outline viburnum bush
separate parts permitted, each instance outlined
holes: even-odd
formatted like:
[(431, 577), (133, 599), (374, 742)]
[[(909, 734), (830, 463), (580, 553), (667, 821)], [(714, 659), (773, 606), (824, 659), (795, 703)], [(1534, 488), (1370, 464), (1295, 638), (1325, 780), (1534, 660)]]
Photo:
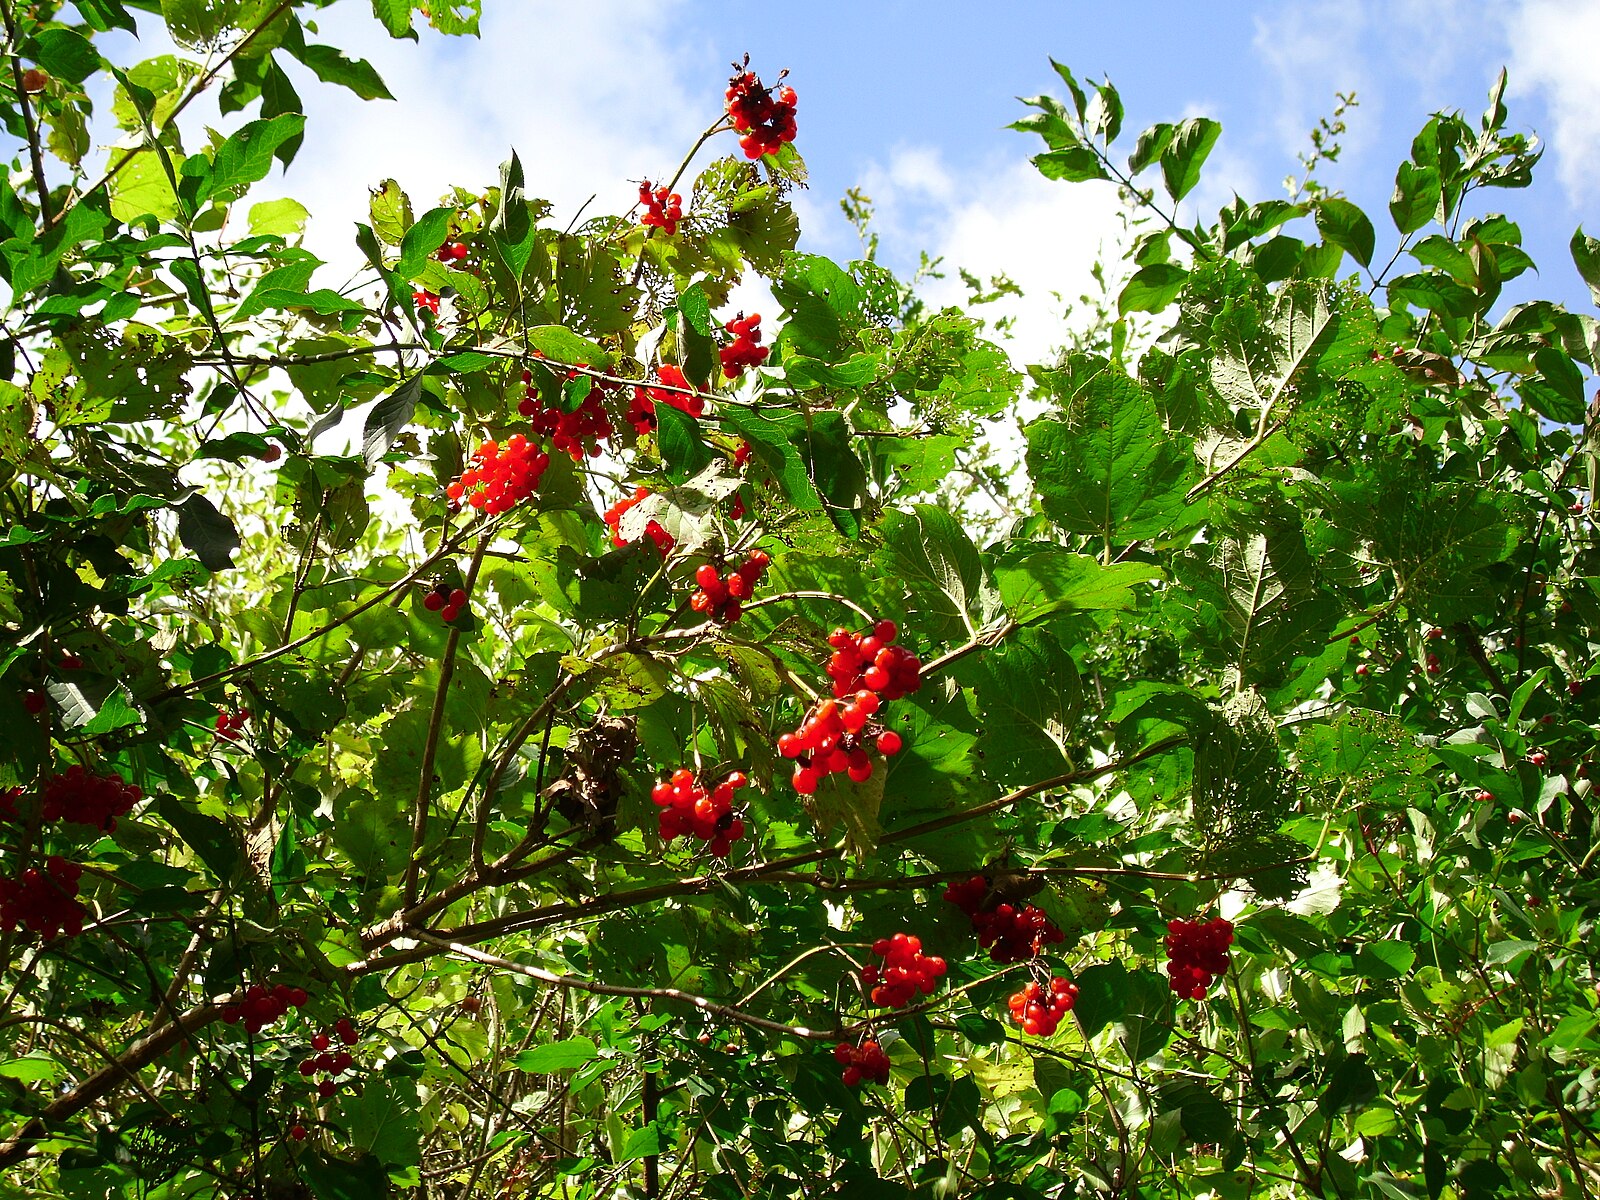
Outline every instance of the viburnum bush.
[[(5, 285), (0, 488), (0, 1194), (33, 1197), (1067, 1197), (1589, 1197), (1600, 1184), (1593, 769), (1599, 710), (1592, 406), (1600, 321), (1537, 298), (1512, 207), (1539, 154), (1508, 122), (1501, 78), (1481, 119), (1436, 114), (1412, 143), (1383, 222), (1322, 183), (1203, 216), (1190, 200), (1220, 128), (1202, 116), (1124, 136), (1118, 93), (1057, 67), (1064, 95), (1026, 101), (1044, 176), (1119, 187), (1132, 237), (1096, 324), (1045, 363), (1017, 363), (972, 312), (930, 309), (883, 265), (802, 254), (790, 192), (804, 177), (805, 118), (777, 63), (705, 81), (707, 130), (676, 174), (594, 182), (612, 216), (556, 217), (519, 159), (430, 203), (376, 179), (347, 264), (323, 264), (302, 243), (305, 209), (251, 190), (303, 142), (298, 67), (368, 97), (387, 94), (371, 66), (315, 39), (317, 3), (1, 3), (13, 70), (0, 73), (0, 112), (22, 151), (0, 179), (0, 278)], [(474, 32), (476, 5), (373, 4), (390, 34)], [(236, 129), (186, 143), (177, 116), (209, 89)], [(1023, 461), (974, 463), (988, 424), (1022, 422)], [(1600, 302), (1600, 243), (1578, 231), (1571, 257)], [(113, 146), (90, 160), (87, 119), (109, 94)], [(175, 50), (138, 63), (116, 58), (159, 24)], [(756, 277), (773, 305), (741, 313), (732, 289)]]

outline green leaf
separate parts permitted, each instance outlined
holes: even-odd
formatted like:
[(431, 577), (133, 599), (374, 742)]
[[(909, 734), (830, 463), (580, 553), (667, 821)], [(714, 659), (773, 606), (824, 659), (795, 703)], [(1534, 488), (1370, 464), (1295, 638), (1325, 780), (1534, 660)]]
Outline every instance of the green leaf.
[(363, 423), (363, 458), (369, 471), (375, 469), (411, 420), (422, 393), (422, 374), (417, 374), (402, 382), (394, 391), (374, 405)]
[(32, 53), (35, 62), (52, 76), (73, 83), (81, 83), (100, 69), (101, 58), (90, 41), (74, 30), (63, 28), (48, 28), (39, 32), (33, 40)]
[(385, 1200), (393, 1194), (388, 1175), (379, 1159), (375, 1155), (364, 1154), (353, 1162), (326, 1155), (319, 1150), (297, 1156), (295, 1167), (309, 1185), (317, 1200)]
[(0, 1063), (0, 1077), (15, 1079), (25, 1083), (54, 1082), (63, 1077), (65, 1071), (61, 1063), (45, 1055), (35, 1052)]
[(1072, 420), (1045, 417), (1027, 426), (1027, 465), (1046, 512), (1057, 525), (1070, 532), (1096, 535), (1115, 545), (1158, 536), (1192, 524), (1196, 516), (1185, 511), (1184, 497), (1194, 471), (1193, 457), (1179, 438), (1164, 431), (1154, 400), (1129, 376), (1105, 371), (1090, 381), (1074, 400)]
[(1399, 978), (1408, 973), (1416, 961), (1417, 953), (1413, 947), (1401, 942), (1370, 942), (1355, 955), (1354, 970), (1363, 978), (1383, 980)]
[(1189, 274), (1187, 270), (1173, 263), (1155, 263), (1144, 267), (1132, 276), (1119, 294), (1117, 303), (1119, 314), (1124, 315), (1130, 312), (1158, 312), (1167, 307), (1181, 292)]
[(233, 134), (218, 150), (214, 159), (211, 194), (242, 190), (250, 184), (265, 178), (271, 169), (275, 153), (284, 142), (303, 133), (305, 117), (298, 113), (286, 113), (269, 119), (252, 121)]
[(446, 240), (450, 222), (457, 212), (453, 206), (441, 206), (428, 211), (406, 230), (401, 243), (400, 255), (394, 271), (411, 280), (419, 275), (431, 257)]
[(1440, 202), (1440, 177), (1436, 169), (1407, 162), (1401, 164), (1397, 173), (1395, 189), (1389, 205), (1392, 218), (1400, 233), (1408, 234), (1421, 228), (1433, 218)]
[(1010, 618), (1023, 626), (1060, 611), (1129, 610), (1137, 605), (1136, 586), (1162, 579), (1162, 572), (1154, 566), (1140, 563), (1101, 564), (1097, 559), (1052, 545), (1035, 544), (1014, 547), (994, 564), (994, 577)]
[(190, 808), (170, 795), (160, 795), (155, 802), (154, 809), (197, 855), (222, 885), (231, 882), (242, 860), (242, 852), (239, 840), (229, 826), (221, 820)]
[(1600, 306), (1600, 239), (1585, 235), (1580, 225), (1575, 231), (1570, 242), (1571, 254), (1580, 276), (1589, 288), (1594, 303)]
[(1163, 178), (1168, 192), (1175, 201), (1183, 199), (1198, 183), (1202, 167), (1221, 132), (1221, 124), (1207, 118), (1190, 118), (1177, 126), (1168, 145), (1160, 157)]
[(1370, 265), (1375, 246), (1375, 230), (1370, 220), (1361, 209), (1349, 201), (1340, 197), (1328, 197), (1319, 201), (1316, 208), (1316, 220), (1319, 232), (1325, 241), (1346, 251), (1364, 268)]
[(212, 573), (233, 568), (233, 553), (241, 547), (242, 542), (232, 519), (225, 515), (202, 493), (196, 492), (175, 507), (178, 514), (178, 533), (180, 541)]
[(394, 98), (375, 69), (366, 60), (349, 58), (332, 46), (312, 44), (292, 53), (323, 81), (347, 88), (363, 100), (383, 99), (390, 100)]
[(1072, 769), (1066, 753), (1069, 731), (1077, 720), (1082, 701), (1082, 689), (1076, 664), (1054, 636), (1041, 627), (1023, 629), (957, 669), (960, 681), (973, 687), (984, 718), (983, 750), (985, 776), (1004, 786), (1013, 787), (1060, 775)]
[(1086, 145), (1037, 155), (1030, 161), (1046, 179), (1079, 182), (1111, 179), (1094, 150)]
[(1097, 964), (1075, 974), (1073, 981), (1079, 989), (1073, 1010), (1085, 1038), (1092, 1038), (1109, 1024), (1123, 1018), (1128, 996), (1129, 984), (1127, 970), (1120, 960)]
[(657, 436), (663, 462), (669, 469), (669, 474), (674, 482), (681, 482), (696, 475), (707, 467), (717, 456), (703, 438), (699, 420), (671, 405), (660, 404), (656, 406)]
[(1129, 171), (1131, 175), (1136, 175), (1161, 158), (1171, 143), (1176, 129), (1173, 124), (1162, 122), (1143, 131), (1138, 138), (1135, 149), (1129, 160)]
[(296, 236), (303, 233), (310, 212), (298, 201), (288, 198), (262, 201), (252, 206), (249, 212), (249, 230), (252, 235)]
[(513, 152), (510, 158), (501, 165), (500, 204), (488, 227), (492, 243), (514, 280), (520, 281), (537, 241), (537, 229), (533, 211), (525, 193), (523, 169), (517, 154)]
[(910, 512), (892, 508), (884, 513), (882, 527), (884, 549), (877, 558), (888, 577), (898, 580), (911, 594), (910, 610), (919, 615), (919, 623), (928, 622), (926, 633), (938, 639), (959, 638), (972, 627), (968, 614), (974, 610), (983, 574), (977, 549), (958, 521), (944, 510), (931, 505), (915, 505)]
[(386, 1072), (380, 1076), (375, 1073), (368, 1075), (368, 1086), (342, 1106), (348, 1121), (349, 1144), (351, 1148), (372, 1155), (388, 1169), (420, 1166), (421, 1156), (418, 1085), (416, 1079)]
[(598, 1056), (598, 1045), (591, 1039), (583, 1035), (546, 1044), (518, 1052), (511, 1061), (517, 1069), (529, 1074), (547, 1074), (580, 1068)]
[(373, 13), (384, 25), (392, 37), (399, 38), (408, 37), (416, 41), (416, 36), (411, 27), (412, 0), (372, 0)]
[(543, 325), (530, 328), (525, 336), (531, 348), (539, 351), (553, 362), (570, 365), (581, 364), (603, 370), (610, 364), (609, 356), (598, 344), (583, 337), (560, 325)]

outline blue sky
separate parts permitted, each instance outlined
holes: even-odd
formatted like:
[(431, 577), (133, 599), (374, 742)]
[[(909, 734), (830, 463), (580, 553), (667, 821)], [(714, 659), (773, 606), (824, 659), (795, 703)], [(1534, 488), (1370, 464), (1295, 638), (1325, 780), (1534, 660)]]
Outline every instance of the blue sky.
[[(685, 0), (485, 0), (482, 39), (445, 39), (424, 31), (420, 44), (389, 39), (370, 15), (370, 0), (341, 0), (319, 17), (326, 40), (375, 62), (399, 100), (366, 104), (298, 74), (310, 118), (306, 145), (287, 177), (265, 187), (306, 201), (315, 216), (309, 244), (329, 260), (348, 260), (350, 223), (364, 215), (366, 187), (394, 174), (422, 207), (454, 183), (482, 187), (513, 144), (528, 168), (530, 189), (554, 200), (561, 221), (587, 202), (589, 212), (627, 209), (641, 177), (661, 178), (718, 110), (730, 60), (749, 50), (753, 67), (769, 80), (784, 66), (799, 94), (799, 146), (811, 170), (811, 190), (798, 195), (807, 248), (845, 258), (857, 250), (836, 201), (857, 184), (877, 201), (884, 259), (905, 269), (925, 250), (983, 275), (1006, 271), (1025, 287), (1015, 350), (1022, 359), (1045, 354), (1071, 316), (1069, 300), (1091, 286), (1087, 268), (1120, 228), (1109, 187), (1043, 182), (1025, 164), (1038, 139), (1003, 128), (1026, 111), (1015, 97), (1062, 89), (1047, 60), (1055, 57), (1085, 77), (1109, 74), (1127, 103), (1127, 147), (1144, 124), (1204, 113), (1221, 121), (1224, 131), (1194, 201), (1205, 220), (1236, 190), (1252, 201), (1278, 196), (1311, 127), (1341, 89), (1358, 93), (1342, 160), (1321, 175), (1372, 214), (1384, 250), (1394, 168), (1430, 110), (1460, 107), (1475, 118), (1499, 66), (1511, 67), (1511, 127), (1537, 134), (1551, 146), (1532, 190), (1483, 194), (1479, 203), (1517, 218), (1543, 277), (1516, 286), (1587, 311), (1588, 296), (1570, 263), (1565, 243), (1580, 221), (1600, 235), (1600, 141), (1600, 0), (1282, 0), (1271, 2), (1099, 4), (1009, 0), (984, 5), (938, 0), (733, 6)], [(930, 288), (935, 301), (959, 296), (949, 279)]]

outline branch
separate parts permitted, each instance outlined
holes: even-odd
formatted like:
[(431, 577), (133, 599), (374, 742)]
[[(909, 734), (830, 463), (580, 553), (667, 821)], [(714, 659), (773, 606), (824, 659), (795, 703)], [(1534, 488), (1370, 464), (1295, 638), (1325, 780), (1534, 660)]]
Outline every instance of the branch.
[[(464, 942), (481, 942), (512, 932), (541, 928), (580, 918), (589, 918), (658, 900), (711, 891), (731, 883), (766, 882), (798, 867), (840, 858), (846, 853), (842, 847), (832, 846), (713, 875), (705, 875), (553, 905), (535, 911), (512, 914), (446, 931), (444, 936)], [(1074, 785), (1128, 768), (1187, 742), (1187, 737), (1176, 734), (1128, 757), (1040, 781), (1017, 789), (985, 804), (888, 833), (877, 844), (879, 848), (908, 841), (985, 816), (1049, 790)], [(429, 957), (432, 951), (417, 953), (414, 949), (353, 964), (347, 970), (359, 974)], [(364, 946), (375, 951), (406, 932), (403, 924), (393, 920), (364, 936)]]
[(0, 1168), (6, 1167), (25, 1157), (31, 1145), (46, 1135), (47, 1126), (66, 1120), (109, 1094), (130, 1075), (148, 1065), (201, 1028), (219, 1018), (226, 1007), (236, 997), (230, 995), (215, 998), (186, 1012), (176, 1021), (135, 1042), (103, 1068), (87, 1078), (77, 1086), (49, 1103), (38, 1115), (32, 1118), (8, 1141), (0, 1145)]
[(689, 1004), (703, 1012), (773, 1032), (809, 1040), (839, 1040), (847, 1034), (842, 1030), (815, 1030), (802, 1026), (790, 1026), (746, 1013), (738, 1009), (677, 988), (652, 988), (607, 984), (560, 974), (492, 955), (469, 946), (412, 930), (409, 936), (455, 956), (571, 990), (601, 995), (672, 1000)]
[(24, 121), (33, 176), (39, 199), (41, 226), (46, 232), (53, 223), (38, 128), (33, 111), (33, 103), (24, 86), (24, 72), (19, 51), (19, 41), (13, 13), (9, 0), (0, 0), (0, 12), (9, 44), (13, 78)]
[[(402, 908), (409, 907), (415, 902), (419, 877), (421, 853), (427, 835), (428, 815), (432, 800), (434, 767), (461, 632), (459, 626), (452, 625), (440, 665), (440, 675), (435, 694), (420, 767), (417, 793), (414, 805), (411, 846), (404, 875)], [(464, 589), (470, 596), (474, 589), (485, 552), (493, 536), (492, 531), (485, 531), (480, 538), (464, 581)]]
[(292, 652), (321, 638), (341, 627), (360, 614), (406, 589), (435, 563), (454, 551), (476, 525), (470, 524), (457, 532), (455, 536), (442, 541), (438, 549), (422, 561), (413, 571), (390, 586), (327, 624), (277, 648), (185, 684), (176, 684), (144, 698), (144, 703), (153, 705), (204, 688)]

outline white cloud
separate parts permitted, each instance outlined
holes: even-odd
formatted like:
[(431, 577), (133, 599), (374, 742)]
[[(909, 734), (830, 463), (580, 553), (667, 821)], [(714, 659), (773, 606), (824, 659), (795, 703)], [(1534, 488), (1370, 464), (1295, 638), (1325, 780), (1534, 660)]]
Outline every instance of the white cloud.
[[(1280, 94), (1272, 123), (1282, 148), (1292, 154), (1306, 149), (1307, 132), (1333, 105), (1335, 92), (1357, 90), (1365, 106), (1371, 90), (1361, 43), (1369, 21), (1361, 0), (1317, 0), (1311, 3), (1282, 6), (1269, 17), (1257, 17), (1253, 48), (1277, 79)], [(1354, 125), (1344, 141), (1358, 151), (1362, 138), (1362, 128)]]
[(717, 70), (706, 55), (672, 43), (675, 0), (612, 0), (605, 4), (569, 4), (546, 0), (485, 6), (480, 42), (443, 38), (424, 32), (421, 45), (386, 38), (363, 2), (352, 1), (321, 16), (319, 38), (372, 61), (398, 102), (367, 102), (309, 80), (301, 90), (309, 110), (307, 140), (282, 186), (313, 211), (312, 248), (325, 255), (349, 252), (352, 222), (365, 219), (368, 187), (395, 176), (421, 212), (456, 183), (476, 190), (498, 181), (498, 167), (513, 147), (522, 159), (529, 193), (553, 201), (556, 221), (564, 225), (587, 203), (584, 217), (628, 210), (637, 194), (627, 181), (669, 175), (699, 131), (715, 117), (720, 96), (683, 82)]
[(985, 281), (1003, 273), (1023, 290), (1022, 300), (1007, 299), (979, 310), (992, 319), (1008, 315), (1016, 318), (1010, 350), (1019, 363), (1045, 361), (1064, 340), (1071, 306), (1082, 293), (1099, 291), (1090, 270), (1100, 257), (1115, 258), (1123, 228), (1114, 188), (1107, 184), (1072, 184), (1045, 180), (1026, 160), (1000, 159), (966, 170), (953, 170), (936, 148), (900, 147), (887, 162), (866, 172), (861, 187), (875, 204), (875, 223), (885, 250), (903, 257), (925, 249), (930, 257), (942, 257), (946, 278), (926, 283), (921, 293), (934, 306), (961, 302), (967, 293), (956, 272), (963, 268)]
[(1541, 92), (1549, 107), (1552, 126), (1550, 137), (1557, 173), (1574, 207), (1582, 207), (1600, 185), (1600, 76), (1595, 67), (1595, 49), (1600, 46), (1600, 7), (1588, 0), (1526, 0), (1506, 18), (1511, 46), (1510, 72), (1512, 93)]

